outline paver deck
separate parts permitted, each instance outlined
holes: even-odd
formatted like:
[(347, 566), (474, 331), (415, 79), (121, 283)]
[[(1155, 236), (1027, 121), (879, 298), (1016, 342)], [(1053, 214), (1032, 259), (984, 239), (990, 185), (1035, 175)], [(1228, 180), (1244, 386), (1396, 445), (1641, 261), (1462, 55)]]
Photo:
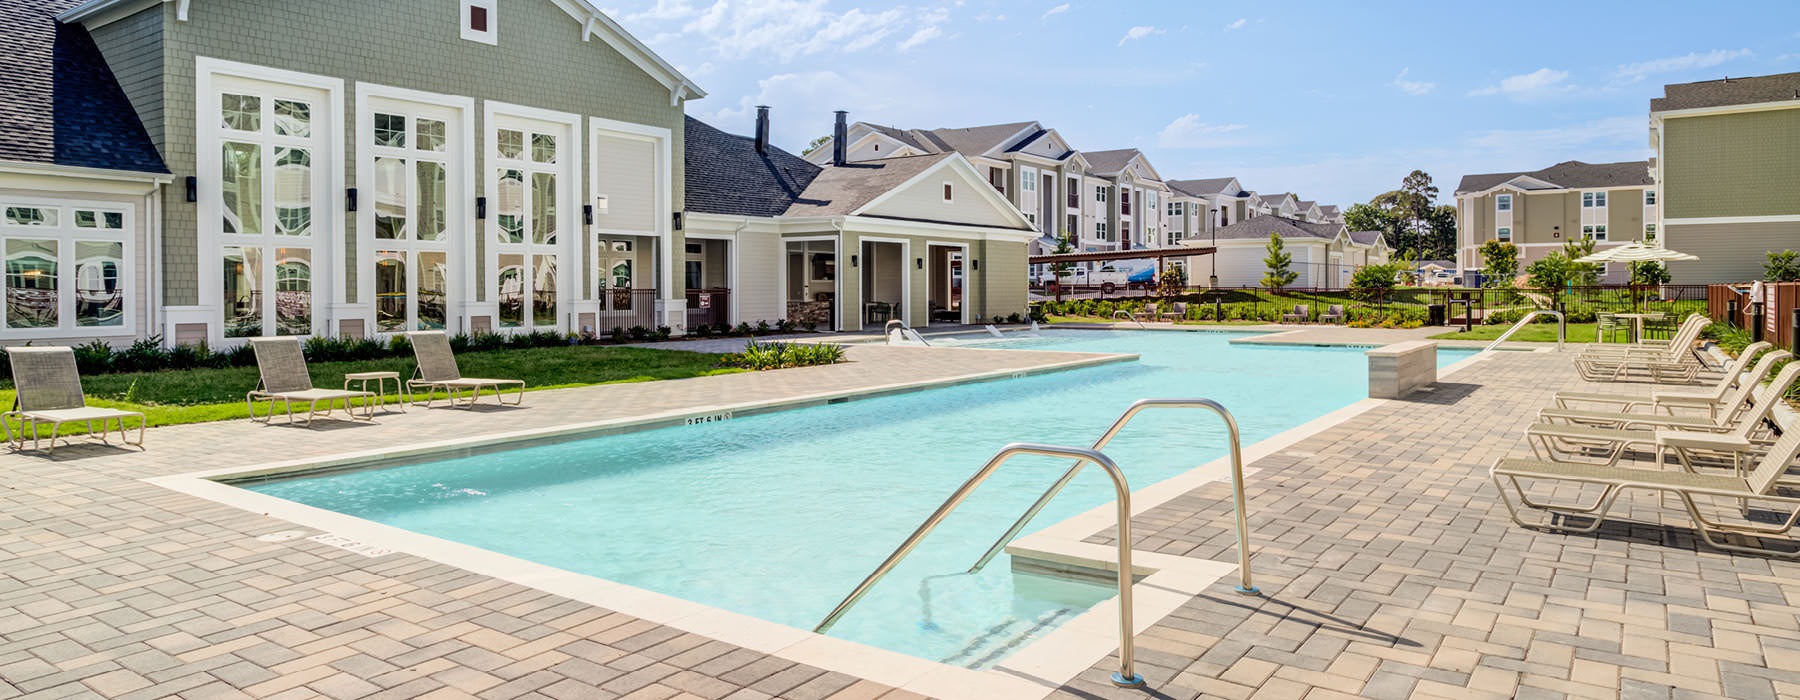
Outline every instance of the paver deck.
[[(910, 697), (858, 678), (793, 663), (409, 555), (370, 558), (302, 539), (270, 544), (256, 538), (294, 525), (145, 484), (139, 478), (265, 461), (247, 454), (302, 457), (385, 440), (425, 440), (859, 387), (1042, 364), (1045, 354), (926, 348), (853, 347), (854, 363), (832, 367), (531, 393), (524, 409), (415, 410), (364, 424), (308, 430), (234, 422), (152, 430), (146, 453), (60, 447), (55, 458), (0, 454), (0, 698), (78, 696), (159, 697)], [(1800, 697), (1800, 564), (1716, 552), (1699, 547), (1680, 513), (1641, 496), (1615, 511), (1629, 522), (1587, 536), (1540, 533), (1512, 526), (1484, 475), (1493, 458), (1525, 452), (1520, 433), (1553, 390), (1581, 385), (1564, 358), (1548, 353), (1503, 353), (1452, 376), (1425, 399), (1388, 402), (1254, 463), (1249, 494), (1260, 599), (1236, 597), (1223, 582), (1139, 636), (1139, 662), (1152, 692), (1115, 690), (1103, 661), (1063, 689), (1067, 697), (1622, 697)], [(1232, 561), (1229, 491), (1214, 484), (1136, 517), (1138, 549)]]

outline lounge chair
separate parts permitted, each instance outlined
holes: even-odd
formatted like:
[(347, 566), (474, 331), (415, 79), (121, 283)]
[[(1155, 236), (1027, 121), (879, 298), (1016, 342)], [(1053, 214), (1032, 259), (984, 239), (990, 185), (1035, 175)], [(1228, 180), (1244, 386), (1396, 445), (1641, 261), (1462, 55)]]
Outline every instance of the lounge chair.
[(1319, 316), (1320, 323), (1345, 323), (1347, 316), (1344, 305), (1334, 304), (1328, 306), (1327, 311)]
[[(255, 355), (259, 371), (259, 384), (245, 396), (252, 420), (270, 424), (276, 414), (275, 403), (283, 403), (290, 425), (296, 421), (292, 406), (297, 402), (307, 404), (306, 425), (310, 427), (314, 418), (332, 415), (334, 403), (342, 401), (344, 412), (353, 420), (372, 420), (374, 405), (371, 392), (315, 388), (312, 384), (299, 339), (288, 337), (253, 338), (249, 341)], [(254, 408), (257, 401), (267, 401), (269, 405), (268, 416), (258, 419)], [(352, 399), (362, 399), (363, 416), (357, 416)], [(324, 410), (319, 410), (319, 403), (324, 403)]]
[(1700, 332), (1707, 326), (1711, 324), (1711, 320), (1700, 314), (1695, 314), (1688, 317), (1670, 339), (1658, 340), (1641, 340), (1637, 343), (1623, 344), (1595, 344), (1583, 349), (1582, 355), (1654, 354), (1668, 351), (1677, 347), (1687, 347), (1698, 341)]
[(1618, 350), (1595, 348), (1585, 350), (1574, 361), (1581, 378), (1591, 381), (1623, 381), (1641, 378), (1660, 383), (1691, 383), (1697, 380), (1702, 366), (1692, 347), (1699, 334), (1710, 321), (1703, 319), (1699, 323), (1687, 324), (1667, 348), (1616, 346)]
[[(1773, 409), (1800, 376), (1800, 363), (1789, 363), (1768, 386), (1761, 386), (1758, 379), (1750, 407), (1715, 426), (1702, 428), (1639, 430), (1625, 430), (1556, 423), (1536, 423), (1527, 429), (1528, 440), (1538, 458), (1550, 461), (1584, 461), (1578, 458), (1602, 456), (1605, 464), (1614, 464), (1632, 447), (1654, 448), (1658, 456), (1656, 464), (1660, 465), (1660, 456), (1665, 449), (1675, 449), (1684, 466), (1691, 467), (1690, 451), (1721, 452), (1729, 454), (1735, 467), (1741, 455), (1753, 452)], [(1787, 352), (1770, 353), (1758, 367), (1765, 369), (1776, 361), (1786, 359)]]
[[(109, 444), (109, 421), (117, 420), (122, 442), (142, 447), (146, 420), (144, 413), (87, 406), (73, 350), (67, 347), (6, 347), (16, 394), (12, 410), (0, 415), (0, 427), (4, 427), (7, 442), (17, 449), (24, 450), (25, 426), (30, 425), (33, 450), (39, 446), (39, 425), (46, 423), (51, 425), (50, 444), (47, 453), (52, 453), (62, 425), (70, 423), (85, 423), (90, 435), (94, 434), (93, 425), (97, 420), (101, 427), (99, 435), (102, 442)], [(133, 444), (129, 439), (125, 422), (127, 417), (136, 417), (139, 422), (137, 440)], [(19, 422), (20, 432), (15, 443), (10, 422), (16, 418)]]
[[(1604, 522), (1618, 496), (1629, 490), (1652, 490), (1680, 498), (1702, 539), (1716, 549), (1790, 558), (1800, 557), (1800, 551), (1790, 552), (1726, 543), (1714, 536), (1725, 534), (1764, 536), (1787, 533), (1800, 518), (1800, 498), (1779, 495), (1780, 480), (1800, 451), (1800, 430), (1789, 430), (1764, 453), (1747, 475), (1711, 474), (1520, 459), (1499, 459), (1490, 469), (1490, 475), (1514, 522), (1520, 526), (1579, 533), (1596, 531)], [(1774, 524), (1730, 523), (1705, 518), (1694, 499), (1699, 495), (1780, 504), (1794, 509), (1772, 520)], [(1559, 505), (1531, 500), (1521, 482), (1539, 481), (1601, 485), (1601, 491), (1591, 504)], [(1528, 522), (1520, 516), (1521, 507), (1548, 513), (1551, 517), (1543, 522)], [(1582, 526), (1570, 523), (1569, 516), (1590, 518), (1592, 522)], [(1509, 484), (1514, 498), (1508, 495)]]
[(1720, 380), (1710, 390), (1685, 392), (1656, 390), (1647, 395), (1592, 392), (1560, 392), (1553, 397), (1557, 408), (1578, 409), (1584, 404), (1597, 404), (1617, 407), (1617, 411), (1628, 412), (1646, 406), (1654, 411), (1678, 408), (1707, 410), (1710, 418), (1716, 416), (1717, 407), (1731, 389), (1743, 380), (1760, 381), (1766, 373), (1747, 378), (1743, 376), (1758, 354), (1772, 347), (1769, 342), (1757, 342), (1745, 348), (1724, 371)]
[[(424, 405), (431, 406), (436, 391), (443, 390), (448, 394), (451, 406), (472, 407), (480, 397), (482, 389), (491, 388), (496, 401), (502, 405), (521, 405), (525, 386), (524, 380), (472, 378), (462, 376), (446, 335), (440, 331), (416, 331), (407, 333), (417, 359), (417, 368), (412, 378), (408, 380), (408, 391), (417, 392), (423, 390), (426, 396)], [(502, 388), (517, 385), (514, 401), (506, 402)], [(470, 392), (465, 399), (463, 392)]]
[(1309, 319), (1310, 315), (1307, 306), (1296, 304), (1290, 313), (1286, 313), (1282, 315), (1281, 320), (1284, 323), (1304, 323)]
[(1187, 302), (1172, 302), (1172, 310), (1163, 312), (1158, 315), (1159, 319), (1168, 319), (1172, 321), (1178, 321), (1186, 319), (1187, 309)]
[(1538, 416), (1540, 422), (1582, 424), (1608, 428), (1655, 427), (1706, 430), (1724, 429), (1737, 419), (1738, 415), (1747, 409), (1762, 378), (1770, 373), (1775, 364), (1790, 357), (1786, 351), (1776, 351), (1763, 355), (1747, 380), (1741, 381), (1707, 410), (1708, 416), (1675, 415), (1671, 412), (1663, 413), (1649, 413), (1626, 411), (1600, 411), (1550, 407), (1540, 410)]

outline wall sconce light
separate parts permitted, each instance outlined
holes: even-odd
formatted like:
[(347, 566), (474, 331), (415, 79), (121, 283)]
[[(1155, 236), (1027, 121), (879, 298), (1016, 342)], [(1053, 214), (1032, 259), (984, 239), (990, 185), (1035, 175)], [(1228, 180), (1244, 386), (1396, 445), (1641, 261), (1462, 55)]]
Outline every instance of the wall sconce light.
[(916, 258), (915, 260), (917, 269), (924, 269), (924, 262), (923, 258)]
[(485, 220), (487, 217), (487, 197), (477, 197), (475, 201), (476, 218), (479, 220)]
[(972, 271), (980, 271), (980, 263), (978, 259), (971, 259), (971, 265)]
[(346, 211), (351, 212), (358, 212), (358, 192), (356, 188), (347, 188), (345, 196)]
[(683, 212), (674, 212), (672, 215), (672, 219), (673, 229), (678, 230), (683, 230), (684, 226), (684, 221)]
[(188, 176), (184, 179), (185, 187), (185, 201), (190, 203), (197, 202), (197, 177), (193, 176)]
[(850, 256), (851, 265), (854, 268), (859, 266), (859, 256), (854, 254)]
[(584, 205), (583, 209), (584, 225), (592, 226), (594, 222), (594, 211), (595, 207), (592, 205)]

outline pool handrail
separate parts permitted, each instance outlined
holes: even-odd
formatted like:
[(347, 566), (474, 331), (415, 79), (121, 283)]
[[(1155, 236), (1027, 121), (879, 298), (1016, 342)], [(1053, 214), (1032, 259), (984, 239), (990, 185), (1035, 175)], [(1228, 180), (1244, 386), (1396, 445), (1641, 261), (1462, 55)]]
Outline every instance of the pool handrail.
[(893, 332), (898, 329), (903, 340), (910, 340), (926, 346), (932, 345), (925, 338), (902, 319), (892, 319), (885, 323), (884, 334), (887, 344), (892, 344)]
[(1484, 355), (1493, 350), (1536, 317), (1540, 315), (1548, 315), (1555, 316), (1558, 320), (1557, 352), (1563, 352), (1566, 339), (1566, 317), (1563, 312), (1551, 309), (1539, 309), (1529, 312), (1504, 333), (1481, 350), (1477, 355)]
[(817, 633), (824, 633), (855, 605), (976, 489), (1004, 463), (1017, 456), (1034, 455), (1075, 459), (1082, 463), (1094, 463), (1106, 472), (1115, 490), (1117, 519), (1117, 583), (1119, 595), (1120, 646), (1119, 671), (1112, 676), (1112, 682), (1121, 687), (1141, 687), (1145, 682), (1134, 670), (1132, 583), (1130, 516), (1130, 489), (1123, 473), (1115, 462), (1103, 453), (1093, 449), (1032, 443), (1012, 443), (1003, 447), (945, 501), (813, 629)]
[(1142, 321), (1137, 318), (1134, 312), (1124, 309), (1119, 309), (1114, 312), (1112, 318), (1117, 320), (1123, 315), (1125, 319), (1137, 324), (1140, 329), (1145, 329), (1147, 328)]
[[(1102, 450), (1142, 411), (1153, 408), (1205, 408), (1213, 411), (1224, 421), (1228, 431), (1240, 566), (1240, 584), (1233, 589), (1242, 595), (1260, 595), (1260, 590), (1253, 585), (1249, 556), (1249, 543), (1243, 477), (1242, 453), (1238, 427), (1232, 414), (1219, 403), (1209, 399), (1140, 399), (1129, 406), (1103, 435), (1089, 448), (1096, 451)], [(980, 571), (1029, 525), (1031, 520), (1035, 518), (1085, 466), (1086, 462), (1078, 460), (1030, 506), (1026, 511), (967, 571), (972, 574)]]

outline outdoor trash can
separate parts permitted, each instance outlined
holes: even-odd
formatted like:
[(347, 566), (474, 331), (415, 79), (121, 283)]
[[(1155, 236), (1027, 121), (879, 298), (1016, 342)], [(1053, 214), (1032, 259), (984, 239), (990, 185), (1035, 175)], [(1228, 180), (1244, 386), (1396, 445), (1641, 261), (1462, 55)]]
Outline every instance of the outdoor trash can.
[(1447, 307), (1443, 304), (1428, 304), (1428, 325), (1433, 326), (1443, 326), (1447, 325)]

